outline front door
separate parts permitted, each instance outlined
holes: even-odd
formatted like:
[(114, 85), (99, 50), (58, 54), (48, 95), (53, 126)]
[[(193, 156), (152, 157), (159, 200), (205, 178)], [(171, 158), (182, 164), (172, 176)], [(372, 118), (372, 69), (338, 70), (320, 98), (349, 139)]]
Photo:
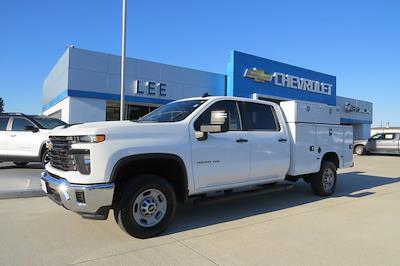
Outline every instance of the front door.
[[(195, 121), (191, 130), (192, 161), (196, 190), (207, 190), (217, 186), (221, 186), (243, 182), (247, 181), (249, 177), (250, 165), (250, 144), (248, 140), (248, 132), (242, 130), (237, 103), (234, 101), (220, 101), (215, 103), (201, 114)], [(201, 125), (206, 125), (210, 124), (210, 119), (211, 111), (218, 111), (223, 110), (229, 114), (229, 128), (228, 132), (220, 133), (208, 133), (207, 139), (203, 140), (196, 139), (195, 135), (195, 131), (199, 131)]]
[(366, 145), (366, 149), (371, 152), (377, 152), (377, 142), (378, 140), (382, 140), (384, 138), (384, 134), (375, 134), (369, 139)]

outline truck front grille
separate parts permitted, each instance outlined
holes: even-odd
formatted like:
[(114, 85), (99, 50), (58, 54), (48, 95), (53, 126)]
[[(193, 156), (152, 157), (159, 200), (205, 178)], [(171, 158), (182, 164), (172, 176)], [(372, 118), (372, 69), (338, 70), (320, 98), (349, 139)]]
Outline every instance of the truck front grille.
[(74, 157), (71, 153), (71, 144), (75, 143), (74, 137), (70, 136), (50, 136), (50, 140), (53, 147), (49, 151), (50, 164), (55, 168), (65, 171), (77, 171), (76, 163)]

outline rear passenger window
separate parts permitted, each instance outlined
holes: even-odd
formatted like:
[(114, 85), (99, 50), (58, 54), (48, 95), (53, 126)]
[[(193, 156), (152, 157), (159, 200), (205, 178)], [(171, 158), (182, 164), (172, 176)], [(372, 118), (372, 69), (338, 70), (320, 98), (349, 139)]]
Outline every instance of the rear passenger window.
[(7, 117), (0, 117), (0, 131), (5, 131), (7, 128), (7, 126), (9, 118)]
[(393, 134), (385, 134), (385, 135), (384, 139), (387, 140), (393, 140), (395, 135)]
[(268, 105), (260, 104), (245, 102), (240, 102), (239, 104), (242, 120), (244, 130), (271, 130), (276, 131), (280, 130), (279, 125), (276, 120), (275, 112), (272, 107), (273, 106)]

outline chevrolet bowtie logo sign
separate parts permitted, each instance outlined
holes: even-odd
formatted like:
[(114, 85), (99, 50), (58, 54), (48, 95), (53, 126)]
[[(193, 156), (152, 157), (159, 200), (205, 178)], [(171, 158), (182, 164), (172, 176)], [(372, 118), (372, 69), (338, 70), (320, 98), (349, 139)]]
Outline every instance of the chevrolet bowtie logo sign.
[(252, 68), (254, 69), (246, 69), (244, 74), (244, 78), (245, 77), (254, 79), (254, 81), (263, 83), (267, 81), (269, 82), (272, 81), (273, 75), (267, 74), (264, 70), (260, 70), (256, 68)]

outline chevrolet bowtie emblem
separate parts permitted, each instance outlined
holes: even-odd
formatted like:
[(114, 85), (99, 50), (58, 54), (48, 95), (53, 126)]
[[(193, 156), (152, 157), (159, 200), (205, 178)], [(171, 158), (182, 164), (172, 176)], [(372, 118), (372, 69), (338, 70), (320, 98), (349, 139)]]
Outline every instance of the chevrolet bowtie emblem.
[(250, 78), (254, 79), (254, 81), (263, 83), (267, 81), (271, 81), (273, 77), (273, 75), (267, 74), (264, 70), (260, 70), (256, 68), (252, 68), (254, 69), (246, 69), (244, 75), (244, 77)]
[(51, 141), (47, 141), (49, 142), (46, 142), (46, 147), (49, 151), (53, 150), (54, 147), (52, 142)]

